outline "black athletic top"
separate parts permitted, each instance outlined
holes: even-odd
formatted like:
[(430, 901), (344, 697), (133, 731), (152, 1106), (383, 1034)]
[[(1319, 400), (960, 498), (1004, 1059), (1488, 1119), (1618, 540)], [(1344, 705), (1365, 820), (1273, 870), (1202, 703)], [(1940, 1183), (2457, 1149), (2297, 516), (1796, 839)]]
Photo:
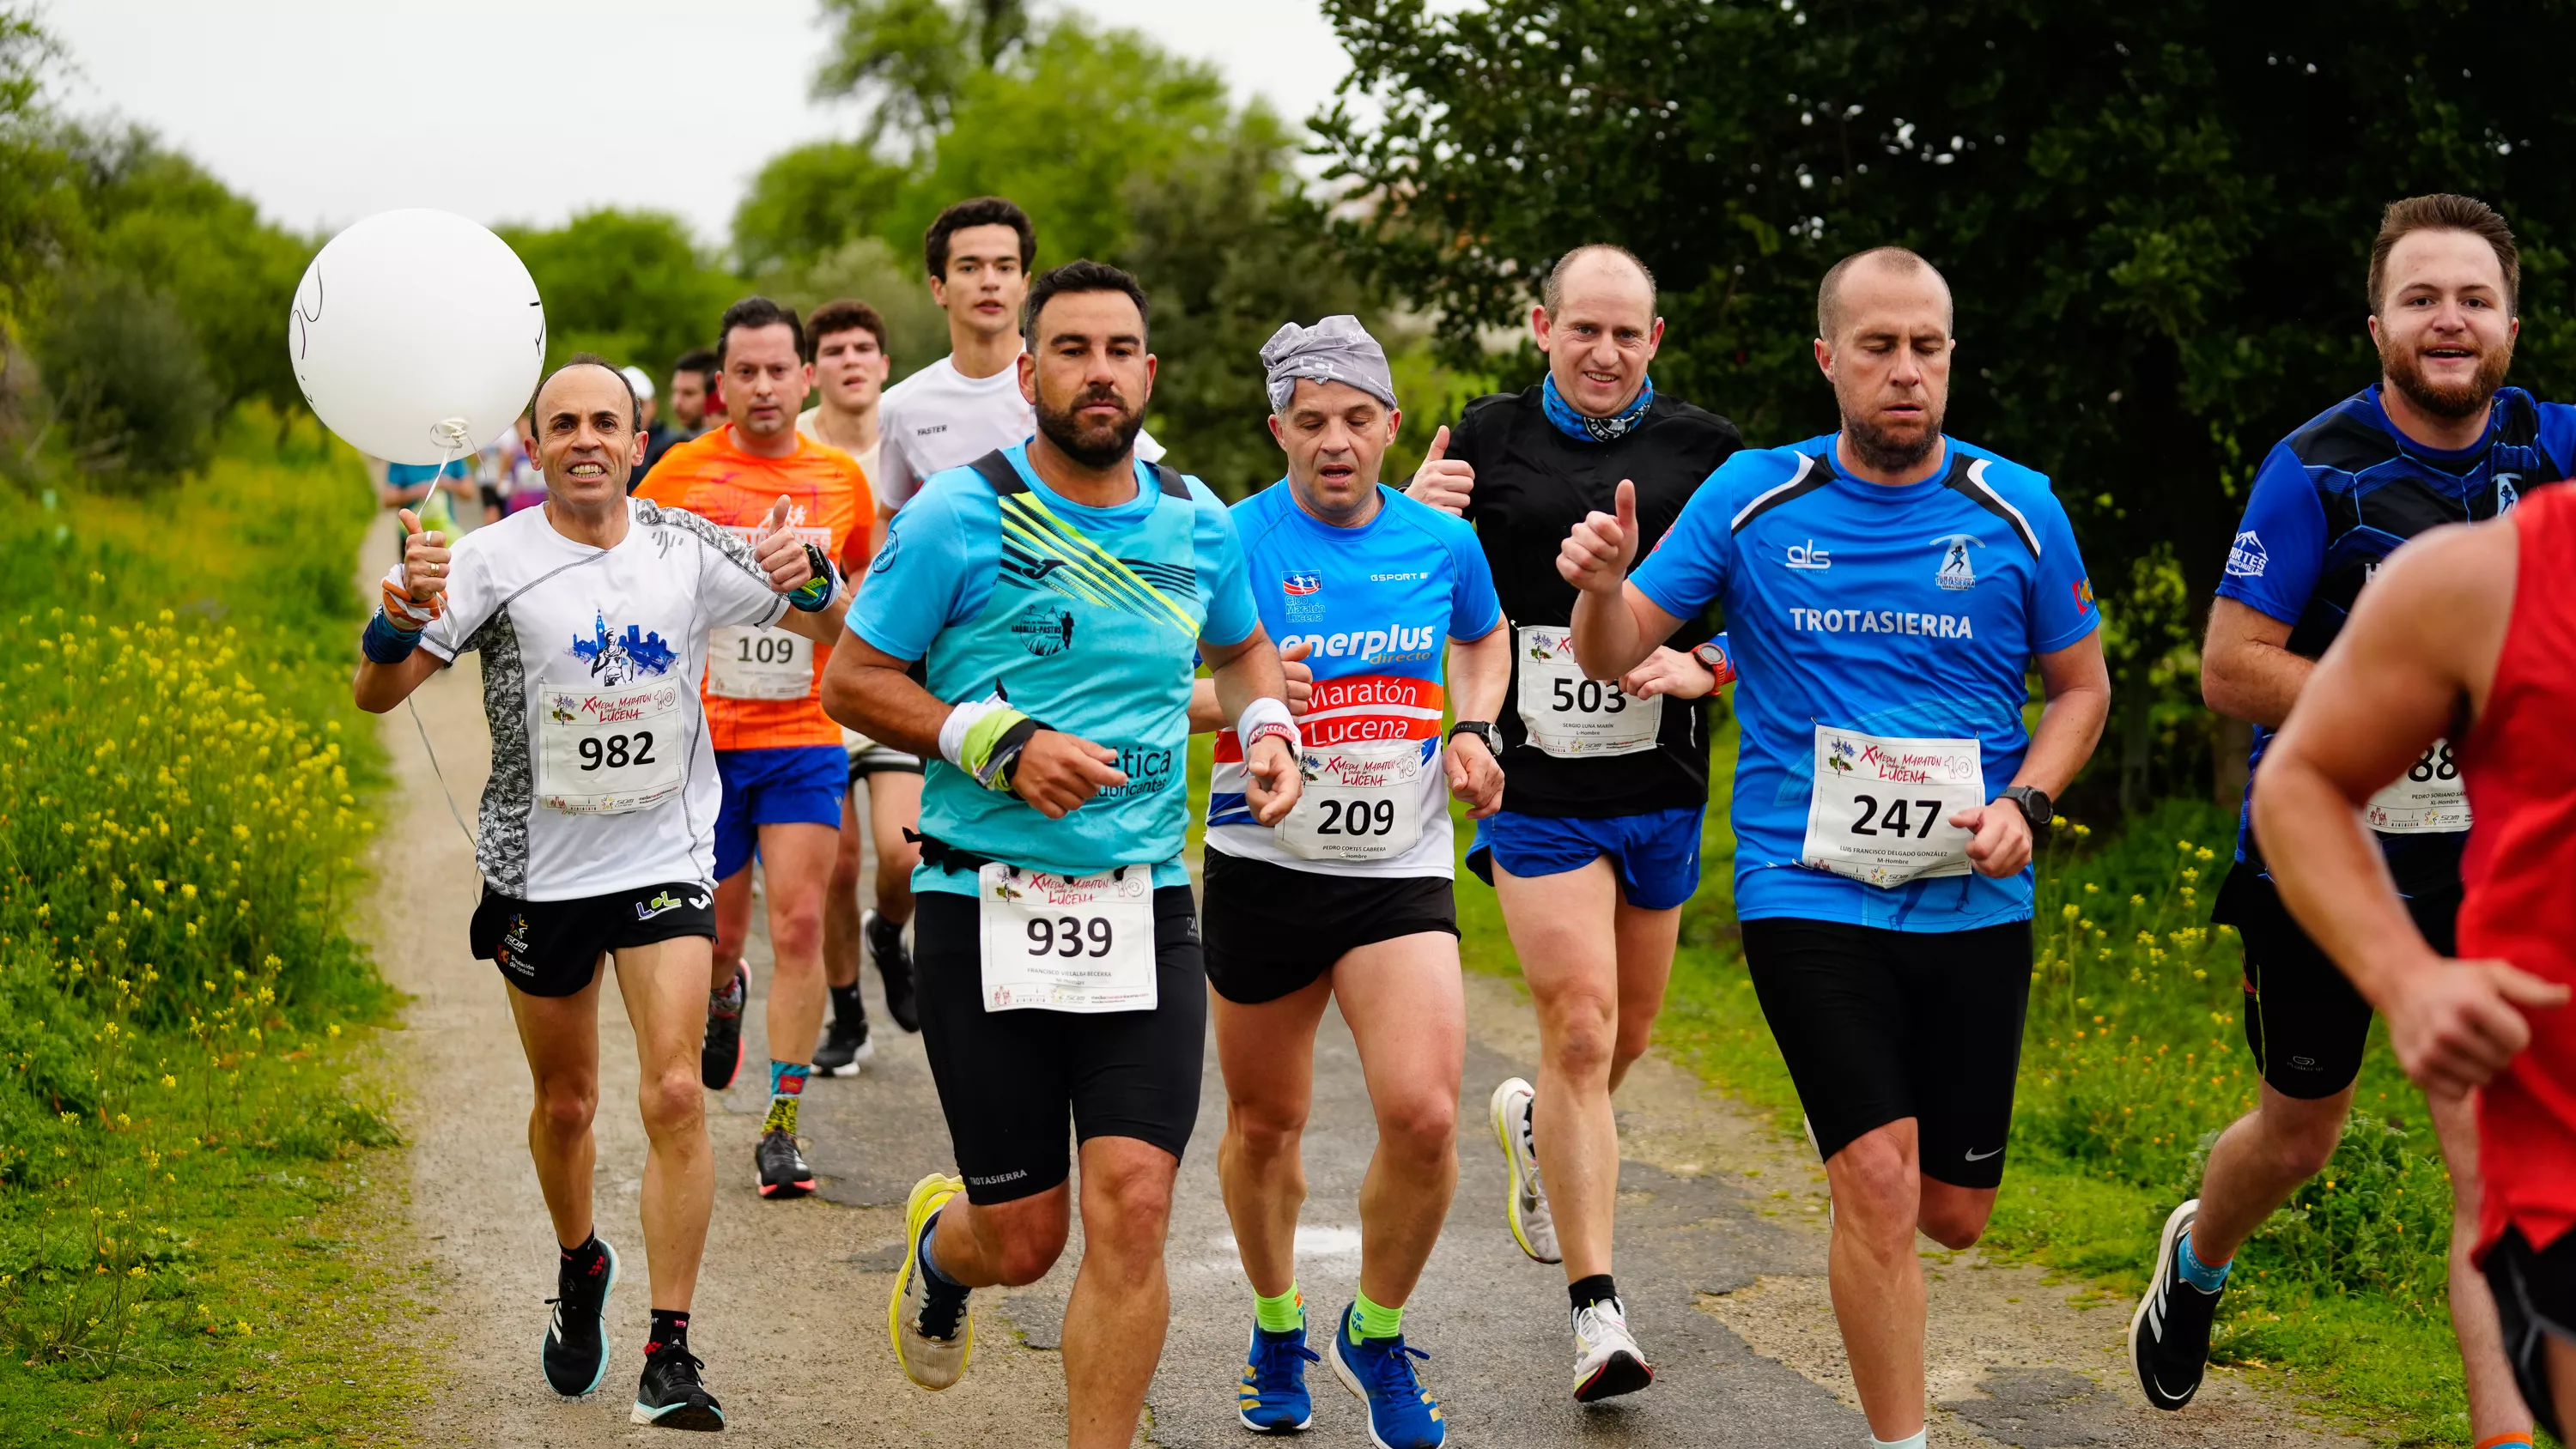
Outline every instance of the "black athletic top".
[[(1470, 403), (1452, 433), (1448, 455), (1470, 463), (1476, 475), (1465, 517), (1475, 524), (1509, 625), (1568, 626), (1577, 591), (1556, 572), (1563, 539), (1591, 511), (1614, 512), (1616, 485), (1624, 478), (1636, 483), (1641, 558), (1657, 544), (1693, 494), (1743, 442), (1729, 420), (1658, 392), (1641, 424), (1611, 443), (1572, 439), (1546, 419), (1539, 384), (1518, 393), (1488, 395)], [(1512, 687), (1497, 721), (1506, 747), (1504, 810), (1543, 817), (1608, 818), (1706, 804), (1708, 789), (1709, 701), (1666, 701), (1656, 750), (1590, 759), (1558, 758), (1528, 745), (1518, 706), (1521, 654), (1516, 633)], [(1705, 619), (1686, 621), (1668, 643), (1686, 650), (1711, 633)]]

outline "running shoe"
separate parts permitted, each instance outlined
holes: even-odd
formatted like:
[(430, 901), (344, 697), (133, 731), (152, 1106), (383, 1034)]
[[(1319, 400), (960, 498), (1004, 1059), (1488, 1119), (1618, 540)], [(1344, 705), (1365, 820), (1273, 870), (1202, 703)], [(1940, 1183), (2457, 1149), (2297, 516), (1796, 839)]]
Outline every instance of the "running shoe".
[(698, 1372), (705, 1365), (683, 1346), (674, 1344), (651, 1356), (646, 1363), (629, 1419), (633, 1423), (680, 1430), (717, 1431), (724, 1429), (724, 1416), (718, 1401), (705, 1387)]
[(1430, 1356), (1406, 1344), (1401, 1335), (1350, 1341), (1350, 1322), (1355, 1307), (1347, 1307), (1340, 1326), (1333, 1336), (1331, 1363), (1338, 1379), (1367, 1406), (1369, 1439), (1380, 1449), (1435, 1449), (1445, 1443), (1445, 1419), (1439, 1403), (1421, 1384), (1412, 1361)]
[(899, 1027), (909, 1034), (920, 1031), (913, 963), (904, 940), (904, 927), (870, 908), (863, 918), (863, 931), (881, 979), (888, 1013)]
[(921, 1266), (924, 1238), (940, 1210), (963, 1193), (962, 1179), (934, 1173), (918, 1180), (906, 1205), (906, 1249), (889, 1306), (889, 1330), (900, 1365), (910, 1380), (933, 1392), (950, 1386), (961, 1377), (971, 1353), (974, 1327), (967, 1289), (950, 1287), (931, 1277)]
[(1552, 1264), (1560, 1261), (1559, 1246), (1534, 1149), (1531, 1122), (1534, 1089), (1524, 1079), (1512, 1078), (1500, 1083), (1489, 1102), (1492, 1125), (1510, 1171), (1505, 1213), (1511, 1234), (1524, 1253), (1536, 1262)]
[(1654, 1373), (1630, 1332), (1624, 1318), (1624, 1306), (1614, 1299), (1591, 1304), (1573, 1314), (1573, 1330), (1578, 1351), (1573, 1386), (1577, 1401), (1588, 1403), (1641, 1390), (1651, 1382)]
[(844, 1078), (857, 1075), (862, 1066), (873, 1059), (875, 1049), (870, 1039), (868, 1025), (864, 1019), (846, 1020), (836, 1017), (827, 1026), (815, 1053), (812, 1065), (816, 1071), (831, 1077)]
[(1321, 1361), (1306, 1345), (1304, 1329), (1273, 1333), (1256, 1325), (1251, 1332), (1247, 1358), (1238, 1393), (1239, 1418), (1244, 1427), (1256, 1433), (1283, 1434), (1303, 1431), (1311, 1425), (1311, 1398), (1305, 1382), (1305, 1364)]
[(785, 1199), (801, 1197), (814, 1192), (816, 1184), (812, 1169), (801, 1155), (795, 1135), (780, 1127), (764, 1132), (755, 1149), (756, 1179), (759, 1194), (766, 1199)]
[(720, 1013), (710, 1005), (702, 1048), (702, 1083), (709, 1090), (721, 1091), (730, 1087), (739, 1071), (742, 1058), (742, 1017), (748, 1006), (748, 973), (746, 967), (738, 965), (734, 980), (738, 1005), (731, 1014)]
[(586, 1265), (568, 1261), (559, 1263), (558, 1297), (547, 1300), (553, 1309), (548, 1331), (541, 1342), (541, 1365), (547, 1381), (556, 1394), (576, 1399), (596, 1391), (604, 1377), (609, 1351), (604, 1327), (605, 1305), (618, 1276), (619, 1260), (611, 1245), (597, 1240), (598, 1254)]
[(2224, 1290), (2205, 1292), (2181, 1277), (2179, 1261), (2183, 1240), (2197, 1218), (2198, 1199), (2191, 1199), (2175, 1208), (2164, 1225), (2151, 1281), (2132, 1319), (2129, 1336), (2131, 1356), (2141, 1389), (2150, 1405), (2161, 1410), (2179, 1410), (2191, 1401), (2203, 1379), (2215, 1309)]

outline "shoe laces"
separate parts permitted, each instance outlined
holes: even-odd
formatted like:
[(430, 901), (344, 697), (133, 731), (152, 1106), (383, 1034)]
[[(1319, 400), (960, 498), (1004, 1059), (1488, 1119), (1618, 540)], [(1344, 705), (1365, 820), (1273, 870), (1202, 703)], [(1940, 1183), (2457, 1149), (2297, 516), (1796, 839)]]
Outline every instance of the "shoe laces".
[(1321, 1362), (1321, 1356), (1306, 1346), (1301, 1336), (1274, 1336), (1256, 1335), (1252, 1368), (1256, 1391), (1262, 1395), (1290, 1392), (1297, 1388), (1298, 1361), (1310, 1363)]
[(944, 1341), (955, 1339), (970, 1290), (963, 1286), (951, 1286), (917, 1263), (916, 1270), (923, 1282), (924, 1300), (917, 1321), (917, 1329), (923, 1336)]
[(1607, 1342), (1634, 1342), (1624, 1321), (1624, 1309), (1614, 1300), (1602, 1300), (1587, 1305), (1573, 1314), (1573, 1329), (1577, 1337), (1589, 1348), (1596, 1348)]
[(705, 1363), (685, 1347), (667, 1347), (653, 1357), (651, 1369), (660, 1374), (665, 1391), (681, 1389), (704, 1389), (699, 1372)]
[(1400, 1398), (1408, 1394), (1419, 1395), (1422, 1391), (1420, 1379), (1412, 1361), (1416, 1359), (1427, 1360), (1430, 1356), (1427, 1352), (1413, 1347), (1399, 1335), (1389, 1340), (1361, 1340), (1359, 1347), (1370, 1350), (1368, 1368), (1381, 1395)]

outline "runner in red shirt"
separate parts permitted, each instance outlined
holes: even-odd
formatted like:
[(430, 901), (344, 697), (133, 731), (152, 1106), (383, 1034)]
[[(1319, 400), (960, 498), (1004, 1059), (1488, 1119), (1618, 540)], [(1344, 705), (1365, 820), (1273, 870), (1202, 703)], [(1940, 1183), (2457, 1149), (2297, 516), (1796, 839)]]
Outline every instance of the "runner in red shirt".
[[(774, 628), (732, 628), (712, 634), (703, 686), (704, 713), (724, 792), (716, 827), (717, 929), (701, 1078), (710, 1090), (728, 1087), (739, 1069), (741, 1017), (749, 977), (740, 960), (750, 924), (752, 859), (764, 861), (774, 964), (766, 1011), (772, 1103), (756, 1153), (758, 1188), (764, 1197), (798, 1197), (813, 1191), (814, 1175), (797, 1148), (797, 1106), (812, 1065), (825, 1007), (822, 941), (825, 901), (839, 839), (848, 768), (840, 727), (820, 709), (818, 686), (830, 649)], [(730, 421), (667, 452), (636, 495), (737, 530), (757, 528), (782, 497), (804, 542), (840, 564), (844, 578), (863, 574), (874, 508), (867, 479), (847, 454), (801, 436), (795, 423), (812, 379), (797, 314), (759, 296), (729, 307), (721, 322), (718, 360)]]
[[(2398, 550), (2362, 594), (2338, 642), (2320, 662), (2267, 756), (2252, 821), (2290, 911), (2389, 1022), (2391, 1042), (2406, 1073), (2437, 1099), (2476, 1093), (2485, 1192), (2475, 1254), (2494, 1291), (2505, 1342), (2522, 1394), (2541, 1424), (2560, 1439), (2576, 1396), (2576, 1013), (2566, 1009), (2576, 968), (2576, 759), (2564, 746), (2565, 721), (2576, 716), (2576, 490), (2544, 489), (2493, 523), (2441, 528)], [(2476, 825), (2465, 854), (2456, 961), (2435, 955), (2411, 920), (2359, 812), (2361, 804), (2440, 736), (2453, 738)]]

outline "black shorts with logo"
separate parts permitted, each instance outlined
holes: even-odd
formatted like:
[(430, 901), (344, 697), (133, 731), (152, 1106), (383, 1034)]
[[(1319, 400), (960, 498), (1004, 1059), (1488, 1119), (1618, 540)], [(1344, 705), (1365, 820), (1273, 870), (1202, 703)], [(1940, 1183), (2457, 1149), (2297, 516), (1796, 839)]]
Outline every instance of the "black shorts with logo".
[(2567, 1407), (2555, 1403), (2547, 1344), (2553, 1340), (2576, 1348), (2576, 1230), (2562, 1234), (2546, 1248), (2534, 1248), (2519, 1228), (2512, 1228), (2484, 1254), (2483, 1269), (2496, 1303), (2506, 1356), (2514, 1371), (2522, 1395), (2542, 1428), (2564, 1444), (2571, 1426), (2564, 1414)]
[(494, 961), (511, 986), (531, 996), (560, 997), (576, 994), (592, 983), (603, 955), (685, 936), (716, 937), (711, 888), (700, 882), (675, 882), (568, 900), (526, 901), (487, 889), (472, 916), (469, 934), (474, 957)]
[[(2356, 1081), (2370, 1029), (2373, 1008), (2290, 915), (2274, 884), (2253, 865), (2239, 862), (2222, 885), (2214, 905), (2213, 922), (2235, 927), (2244, 947), (2243, 1032), (2264, 1081), (2287, 1097), (2310, 1100), (2332, 1097)], [(2454, 882), (2419, 892), (2408, 900), (2409, 912), (2433, 949), (2444, 956), (2453, 954), (2461, 887)]]
[(1169, 886), (1153, 892), (1158, 1004), (1154, 1010), (1081, 1014), (1035, 1009), (985, 1011), (982, 994), (980, 900), (942, 890), (917, 893), (914, 948), (922, 1035), (968, 1200), (989, 1205), (1035, 1196), (1068, 1179), (1067, 1115), (1077, 1141), (1107, 1136), (1136, 1138), (1181, 1157), (1197, 1121), (1204, 1056), (1206, 985), (1195, 904), (1187, 886)]
[(2001, 1184), (2032, 965), (2032, 930), (2027, 920), (1952, 932), (1911, 932), (1805, 919), (1769, 918), (1741, 922), (1744, 952), (1758, 998), (1800, 1097), (1821, 1154), (1828, 1159), (1868, 1132), (1905, 1118), (1916, 1119), (1922, 1175), (1959, 1187), (1984, 1190)]
[(1248, 1006), (1278, 999), (1310, 985), (1352, 949), (1409, 935), (1436, 932), (1459, 936), (1451, 879), (1439, 876), (1371, 877), (1304, 871), (1265, 861), (1233, 856), (1212, 848), (1205, 853), (1205, 964), (1210, 986), (1228, 1001)]

